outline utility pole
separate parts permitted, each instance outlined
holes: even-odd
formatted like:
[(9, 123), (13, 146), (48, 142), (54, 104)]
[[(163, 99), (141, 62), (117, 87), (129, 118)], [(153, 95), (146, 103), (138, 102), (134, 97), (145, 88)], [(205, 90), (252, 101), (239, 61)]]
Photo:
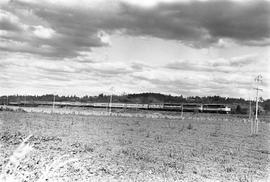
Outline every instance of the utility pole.
[(183, 102), (181, 105), (181, 117), (183, 120)]
[(112, 103), (112, 94), (113, 96), (112, 92), (110, 96), (109, 109), (109, 115), (111, 115), (111, 111)]
[(259, 88), (259, 85), (262, 81), (262, 77), (263, 76), (259, 75), (255, 78), (255, 80), (257, 87), (253, 89), (257, 90), (256, 91), (256, 103), (255, 114), (255, 118), (253, 122), (252, 123), (252, 127), (253, 125), (251, 133), (252, 135), (254, 134), (258, 134), (258, 127), (259, 123), (258, 116), (258, 109), (259, 95), (259, 91), (261, 91), (263, 90)]
[(52, 112), (54, 112), (55, 104), (55, 94), (53, 94), (53, 105)]
[(249, 120), (251, 120), (252, 114), (252, 108), (251, 99), (249, 97)]
[(115, 88), (112, 87), (110, 88), (111, 92), (109, 106), (109, 115), (111, 115), (112, 101), (113, 93), (113, 89)]

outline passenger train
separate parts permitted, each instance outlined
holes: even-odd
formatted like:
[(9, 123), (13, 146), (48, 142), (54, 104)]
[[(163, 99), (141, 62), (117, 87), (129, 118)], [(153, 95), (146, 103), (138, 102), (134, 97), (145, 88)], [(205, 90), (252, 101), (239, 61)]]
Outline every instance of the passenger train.
[[(55, 106), (64, 107), (68, 106), (73, 107), (83, 107), (104, 108), (109, 108), (109, 107), (117, 109), (135, 109), (154, 110), (173, 111), (194, 112), (225, 113), (229, 113), (231, 112), (231, 108), (223, 104), (208, 104), (186, 103), (168, 103), (146, 104), (124, 103), (91, 103), (71, 102), (55, 102), (54, 104)], [(51, 105), (54, 103), (50, 102), (39, 101), (39, 102), (30, 103), (30, 102), (26, 103), (20, 102), (21, 103), (13, 102), (9, 102), (9, 105), (26, 106)]]

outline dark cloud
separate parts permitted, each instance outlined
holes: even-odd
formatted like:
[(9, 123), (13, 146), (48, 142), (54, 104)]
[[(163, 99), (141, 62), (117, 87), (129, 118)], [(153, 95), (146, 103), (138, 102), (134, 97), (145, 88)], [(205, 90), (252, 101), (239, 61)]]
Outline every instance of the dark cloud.
[(19, 23), (18, 21), (18, 17), (12, 14), (7, 11), (0, 9), (0, 30), (4, 30), (14, 32), (18, 32), (22, 30), (22, 27), (17, 23)]
[[(107, 44), (103, 42), (99, 36), (99, 28), (92, 26), (89, 22), (85, 22), (87, 15), (86, 11), (82, 17), (79, 11), (68, 10), (57, 7), (44, 7), (41, 5), (27, 4), (14, 1), (13, 3), (6, 7), (6, 11), (10, 11), (10, 14), (15, 14), (26, 9), (31, 9), (31, 13), (25, 14), (19, 14), (22, 16), (20, 20), (21, 26), (25, 26), (23, 31), (20, 27), (10, 21), (6, 20), (0, 21), (5, 25), (0, 28), (5, 29), (21, 30), (20, 34), (15, 34), (9, 33), (1, 36), (2, 40), (8, 42), (13, 41), (22, 44), (27, 44), (22, 46), (9, 46), (1, 47), (2, 50), (10, 51), (27, 52), (48, 57), (72, 57), (79, 56), (81, 51), (91, 51), (91, 48), (96, 47), (106, 46)], [(25, 16), (32, 16), (37, 17), (41, 20), (37, 22), (35, 21), (30, 23), (24, 21)]]
[(270, 14), (270, 6), (269, 2), (265, 1), (254, 1), (240, 2), (226, 1), (210, 1), (206, 3), (200, 2), (195, 2), (185, 9), (187, 15), (196, 21), (203, 27), (206, 28), (211, 36), (219, 38), (220, 37), (231, 38), (241, 42), (256, 40), (264, 40), (265, 38), (269, 38), (270, 32), (269, 16)]
[(7, 19), (4, 19), (4, 18), (0, 20), (0, 28), (1, 30), (14, 31), (16, 32), (21, 31), (21, 27), (20, 27), (16, 24), (11, 22)]
[[(179, 40), (181, 42), (187, 45), (195, 47), (206, 47), (216, 43), (222, 38), (226, 38), (231, 39), (241, 44), (254, 45), (262, 46), (268, 44), (269, 46), (270, 30), (270, 25), (269, 21), (270, 13), (270, 3), (266, 1), (257, 1), (237, 2), (221, 0), (221, 1), (214, 0), (205, 2), (199, 1), (194, 1), (187, 3), (180, 2), (176, 3), (160, 4), (151, 8), (144, 8), (128, 5), (130, 4), (122, 4), (120, 13), (115, 22), (122, 22), (118, 27), (124, 29), (126, 33), (133, 35), (143, 35), (157, 37), (165, 39)], [(117, 25), (112, 21), (111, 23), (107, 22), (110, 26), (115, 25), (114, 29)]]
[(140, 33), (143, 33), (163, 38), (173, 39), (182, 41), (183, 43), (192, 45), (196, 47), (202, 47), (210, 45), (217, 42), (219, 38), (229, 38), (243, 44), (247, 42), (253, 42), (257, 41), (264, 42), (265, 39), (269, 39), (270, 33), (270, 25), (269, 21), (270, 13), (270, 6), (269, 2), (263, 1), (249, 1), (245, 3), (241, 2), (226, 1), (210, 1), (204, 2), (196, 1), (189, 3), (183, 3), (161, 4), (151, 10), (153, 12), (145, 11), (127, 11), (134, 17), (138, 16), (137, 21), (139, 21), (136, 26), (140, 27)]
[[(152, 7), (145, 8), (121, 2), (116, 2), (116, 5), (111, 8), (97, 8), (69, 7), (57, 5), (53, 6), (48, 3), (42, 4), (17, 1), (13, 1), (3, 8), (11, 13), (22, 15), (20, 22), (27, 27), (23, 30), (18, 26), (10, 21), (6, 20), (0, 21), (2, 29), (14, 31), (22, 31), (21, 35), (13, 35), (0, 36), (5, 40), (11, 40), (28, 44), (28, 46), (18, 47), (2, 47), (1, 49), (13, 51), (29, 52), (34, 54), (38, 54), (49, 57), (74, 57), (80, 55), (80, 51), (91, 51), (91, 48), (96, 47), (107, 46), (108, 44), (102, 40), (100, 32), (106, 32), (109, 34), (119, 32), (134, 36), (146, 36), (178, 41), (189, 46), (199, 48), (213, 46), (218, 43), (221, 38), (229, 39), (241, 44), (256, 46), (264, 46), (270, 44), (270, 25), (269, 21), (270, 13), (270, 1), (252, 1), (242, 2), (223, 0), (215, 0), (213, 1), (201, 1), (162, 3)], [(52, 37), (46, 38), (38, 36), (34, 33), (38, 25), (43, 25), (43, 31), (53, 30)], [(30, 10), (29, 15), (20, 14), (20, 11)], [(32, 22), (25, 16), (32, 16), (34, 17)]]

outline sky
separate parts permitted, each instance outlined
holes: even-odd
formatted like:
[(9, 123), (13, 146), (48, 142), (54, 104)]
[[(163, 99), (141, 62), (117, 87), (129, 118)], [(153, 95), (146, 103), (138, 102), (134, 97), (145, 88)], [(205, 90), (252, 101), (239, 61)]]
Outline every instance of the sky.
[(264, 90), (259, 94), (265, 99), (270, 99), (270, 0), (146, 0), (142, 1), (132, 0), (33, 0), (0, 0), (0, 95), (22, 94), (37, 95), (45, 94), (74, 95), (81, 96), (86, 95), (135, 93), (150, 92), (188, 96), (211, 96), (215, 95), (249, 99), (254, 99), (256, 84), (254, 79), (258, 74), (262, 75), (262, 81), (258, 86)]

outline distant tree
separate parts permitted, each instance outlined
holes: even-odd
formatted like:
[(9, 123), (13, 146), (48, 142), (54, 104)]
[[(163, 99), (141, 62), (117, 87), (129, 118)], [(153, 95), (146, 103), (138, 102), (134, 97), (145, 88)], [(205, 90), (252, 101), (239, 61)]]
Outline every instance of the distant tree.
[[(141, 93), (137, 94), (131, 94), (113, 95), (113, 102), (132, 103), (143, 103), (147, 104), (156, 103), (183, 103), (190, 102), (208, 104), (215, 103), (219, 103), (226, 104), (232, 108), (234, 108), (234, 112), (241, 113), (245, 113), (246, 108), (249, 108), (249, 101), (245, 100), (242, 98), (234, 98), (215, 96), (206, 96), (202, 97), (196, 96), (184, 97), (181, 95), (177, 96), (161, 94), (162, 93)], [(36, 101), (52, 101), (54, 96), (53, 94), (48, 94), (44, 95), (8, 95), (0, 96), (0, 104), (5, 104), (7, 101), (7, 96), (9, 101), (10, 102), (20, 102), (25, 100), (32, 103)], [(75, 95), (61, 96), (55, 94), (55, 100), (61, 102), (77, 102), (75, 101), (84, 102), (109, 102), (110, 96), (102, 93), (96, 96), (87, 96), (79, 97)], [(266, 112), (270, 110), (270, 99), (264, 100), (260, 97), (260, 104)]]
[(270, 99), (268, 99), (266, 100), (262, 103), (262, 105), (265, 111), (269, 112), (270, 110)]

